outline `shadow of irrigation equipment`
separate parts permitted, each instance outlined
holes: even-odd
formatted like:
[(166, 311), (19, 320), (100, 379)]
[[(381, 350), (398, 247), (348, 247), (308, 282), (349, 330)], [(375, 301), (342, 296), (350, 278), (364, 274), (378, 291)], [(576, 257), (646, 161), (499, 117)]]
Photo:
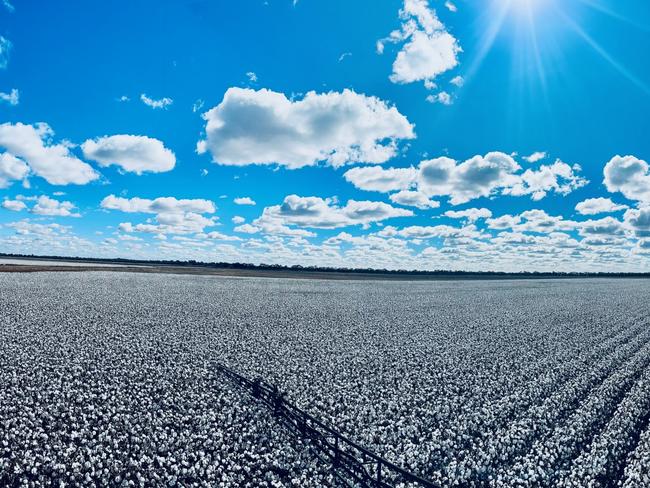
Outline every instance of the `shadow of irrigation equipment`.
[(276, 386), (266, 383), (260, 379), (250, 380), (220, 363), (216, 368), (234, 383), (244, 388), (254, 397), (271, 409), (278, 420), (294, 434), (308, 441), (309, 447), (320, 460), (331, 465), (334, 473), (340, 481), (350, 487), (389, 488), (407, 486), (417, 488), (439, 488), (439, 485), (411, 473), (357, 444), (321, 421), (288, 402), (284, 393), (278, 390)]

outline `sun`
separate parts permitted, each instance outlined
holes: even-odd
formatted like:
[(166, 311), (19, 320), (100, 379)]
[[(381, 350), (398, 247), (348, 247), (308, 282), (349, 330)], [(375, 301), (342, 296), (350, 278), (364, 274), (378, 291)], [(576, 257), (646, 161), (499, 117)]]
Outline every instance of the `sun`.
[(650, 94), (650, 87), (610, 54), (605, 46), (601, 45), (589, 25), (584, 23), (580, 12), (591, 10), (633, 28), (640, 28), (634, 20), (625, 17), (614, 10), (614, 0), (574, 0), (570, 2), (566, 0), (486, 0), (482, 18), (478, 47), (465, 73), (465, 79), (470, 82), (486, 57), (490, 53), (498, 38), (507, 39), (512, 58), (513, 78), (537, 87), (541, 96), (546, 97), (548, 75), (557, 71), (563, 56), (562, 49), (570, 42), (582, 41), (588, 45), (615, 70), (633, 84)]

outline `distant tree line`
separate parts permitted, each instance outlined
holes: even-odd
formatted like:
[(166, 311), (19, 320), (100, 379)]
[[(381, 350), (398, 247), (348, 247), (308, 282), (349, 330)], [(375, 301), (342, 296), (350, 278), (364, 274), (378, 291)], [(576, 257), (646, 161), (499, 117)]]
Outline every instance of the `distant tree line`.
[(239, 263), (240, 262), (205, 262), (193, 260), (138, 260), (122, 258), (109, 258), (67, 257), (51, 255), (16, 254), (0, 253), (0, 258), (11, 258), (109, 264), (184, 267), (263, 271), (275, 271), (325, 273), (339, 273), (373, 275), (400, 275), (442, 277), (446, 276), (469, 277), (528, 277), (532, 278), (555, 277), (631, 277), (646, 278), (650, 277), (650, 273), (636, 272), (566, 272), (554, 271), (550, 272), (528, 271), (511, 272), (499, 271), (474, 271), (434, 270), (363, 268), (304, 266), (299, 264), (292, 265)]

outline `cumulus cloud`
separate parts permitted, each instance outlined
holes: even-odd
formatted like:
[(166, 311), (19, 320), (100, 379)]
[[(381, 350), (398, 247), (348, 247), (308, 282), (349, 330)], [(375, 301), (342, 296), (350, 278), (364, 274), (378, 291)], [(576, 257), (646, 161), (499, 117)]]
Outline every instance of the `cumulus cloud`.
[(520, 167), (508, 154), (493, 152), (483, 156), (476, 156), (459, 164), (451, 158), (443, 157), (420, 162), (417, 185), (419, 190), (431, 196), (450, 196), (450, 202), (454, 205), (465, 203), (476, 198), (490, 196), (496, 189), (513, 186), (517, 181), (514, 174)]
[(238, 197), (233, 200), (235, 204), (240, 205), (249, 205), (253, 206), (257, 204), (256, 203), (255, 201), (249, 197)]
[(234, 231), (247, 234), (256, 234), (260, 232), (276, 236), (299, 237), (303, 238), (316, 236), (315, 232), (308, 231), (304, 229), (291, 228), (276, 221), (264, 220), (260, 220), (255, 224), (257, 225), (247, 224), (240, 225), (234, 228)]
[(204, 235), (199, 235), (199, 237), (205, 237), (209, 239), (217, 240), (230, 241), (241, 241), (242, 239), (236, 236), (232, 236), (228, 235), (215, 231), (212, 231)]
[(578, 203), (575, 208), (576, 211), (582, 215), (594, 215), (602, 213), (610, 213), (627, 209), (628, 205), (616, 204), (609, 198), (604, 198), (600, 197), (598, 198), (590, 198)]
[(222, 102), (202, 115), (206, 122), (206, 139), (198, 142), (197, 149), (199, 153), (210, 152), (214, 162), (225, 165), (276, 164), (297, 168), (324, 162), (336, 166), (354, 162), (383, 163), (396, 154), (398, 140), (415, 138), (412, 124), (397, 109), (374, 97), (368, 97), (350, 90), (318, 94), (310, 91), (301, 100), (290, 100), (283, 94), (264, 89), (256, 91), (251, 89), (229, 88), (225, 94)]
[(234, 224), (240, 224), (244, 223), (246, 219), (244, 217), (240, 216), (233, 216), (231, 220)]
[(10, 93), (8, 93), (0, 92), (0, 101), (6, 102), (10, 105), (15, 106), (19, 104), (19, 91), (16, 89), (12, 89)]
[(445, 6), (449, 11), (453, 12), (457, 12), (457, 8), (455, 4), (448, 0), (448, 1), (445, 2)]
[(428, 95), (425, 100), (431, 103), (439, 103), (445, 105), (452, 105), (452, 99), (450, 94), (444, 91), (443, 91), (433, 95)]
[(74, 206), (70, 201), (59, 201), (51, 198), (45, 195), (38, 197), (36, 204), (30, 210), (33, 214), (48, 216), (71, 217), (80, 217), (80, 214), (73, 212)]
[(393, 63), (393, 71), (389, 79), (395, 83), (407, 83), (432, 80), (441, 74), (454, 68), (458, 65), (458, 55), (461, 49), (457, 40), (439, 20), (435, 11), (429, 7), (427, 0), (404, 0), (403, 6), (399, 13), (402, 24), (400, 29), (394, 31), (386, 38), (377, 42), (377, 53), (383, 53), (385, 43), (401, 43), (402, 45)]
[(22, 180), (28, 176), (29, 172), (29, 166), (24, 161), (9, 153), (4, 153), (0, 154), (0, 189), (10, 187), (11, 182), (17, 180)]
[(650, 202), (650, 173), (648, 163), (645, 161), (629, 155), (624, 157), (616, 155), (605, 165), (604, 172), (604, 182), (607, 190), (613, 193), (618, 192), (622, 193), (627, 199), (643, 202)]
[(349, 170), (344, 173), (344, 178), (358, 188), (368, 191), (388, 192), (392, 191), (408, 189), (414, 184), (418, 173), (415, 168), (384, 168), (380, 166), (369, 166), (367, 167), (356, 167)]
[(165, 109), (169, 106), (173, 104), (173, 99), (166, 97), (159, 99), (153, 99), (149, 97), (144, 93), (140, 95), (140, 100), (146, 105), (154, 109)]
[(650, 207), (643, 207), (638, 209), (630, 209), (625, 212), (624, 217), (624, 221), (627, 225), (634, 233), (638, 237), (646, 238), (650, 237)]
[(624, 233), (624, 226), (622, 222), (617, 220), (612, 217), (606, 217), (596, 220), (590, 220), (579, 223), (579, 233), (584, 236), (594, 235), (609, 236), (620, 235)]
[(530, 195), (533, 200), (539, 200), (545, 197), (549, 191), (564, 195), (570, 193), (576, 189), (586, 185), (589, 181), (577, 174), (582, 168), (578, 165), (571, 166), (559, 160), (550, 165), (541, 165), (538, 170), (528, 169), (518, 177), (518, 181), (511, 186), (503, 190), (503, 194), (515, 196)]
[(0, 35), (0, 69), (6, 69), (7, 65), (8, 65), (9, 61), (10, 52), (12, 47), (12, 43), (6, 38)]
[(535, 163), (547, 158), (547, 154), (548, 153), (539, 151), (533, 153), (528, 156), (525, 156), (523, 159), (530, 163)]
[(26, 219), (20, 221), (4, 224), (5, 227), (13, 229), (18, 235), (32, 235), (42, 237), (49, 237), (57, 235), (66, 234), (69, 228), (56, 223), (48, 224), (41, 224), (32, 222)]
[(165, 147), (160, 140), (144, 136), (128, 135), (115, 135), (102, 137), (92, 140), (87, 140), (81, 146), (85, 157), (98, 163), (102, 166), (116, 165), (128, 172), (133, 172), (139, 175), (145, 172), (164, 172), (172, 170), (175, 166), (176, 160), (174, 153)]
[(492, 213), (489, 209), (483, 208), (470, 208), (465, 210), (459, 211), (453, 211), (451, 210), (444, 213), (446, 217), (457, 219), (465, 219), (470, 222), (474, 222), (480, 219), (487, 219), (492, 217)]
[(101, 207), (106, 209), (117, 210), (129, 213), (149, 213), (154, 214), (192, 212), (199, 213), (214, 213), (216, 208), (213, 202), (203, 199), (177, 199), (174, 197), (160, 197), (152, 200), (135, 197), (131, 198), (118, 197), (114, 195), (109, 195), (102, 200)]
[[(0, 144), (10, 155), (20, 158), (27, 163), (33, 173), (43, 178), (49, 183), (54, 185), (85, 184), (96, 179), (100, 176), (91, 166), (74, 156), (70, 151), (71, 144), (65, 141), (55, 145), (52, 141), (54, 133), (47, 124), (41, 123), (34, 125), (5, 123), (0, 125)], [(4, 177), (0, 168), (0, 182)], [(15, 168), (17, 163), (14, 161)]]
[(532, 232), (546, 234), (550, 234), (556, 232), (570, 231), (574, 230), (580, 226), (579, 222), (564, 219), (562, 216), (553, 216), (540, 209), (533, 209), (522, 212), (518, 215), (512, 215), (508, 214), (493, 218), (486, 219), (487, 228), (499, 230), (510, 229), (516, 232)]
[(215, 225), (216, 221), (215, 217), (207, 217), (201, 214), (212, 214), (217, 210), (212, 201), (201, 199), (177, 199), (173, 197), (160, 197), (155, 199), (131, 198), (124, 198), (110, 195), (103, 199), (100, 205), (103, 209), (116, 210), (128, 213), (142, 213), (155, 214), (155, 218), (142, 223), (134, 224), (130, 222), (121, 223), (119, 227), (123, 232), (141, 232), (157, 234), (182, 234), (203, 232), (206, 227)]
[(413, 216), (413, 211), (397, 208), (383, 202), (349, 200), (345, 206), (337, 205), (335, 200), (330, 198), (308, 197), (303, 197), (296, 195), (288, 195), (281, 204), (265, 208), (261, 217), (255, 220), (252, 224), (260, 226), (280, 225), (330, 229), (355, 225), (367, 225), (374, 222), (378, 222), (395, 217)]
[(461, 87), (464, 85), (465, 81), (465, 80), (462, 76), (458, 75), (451, 79), (450, 82), (453, 85), (457, 87)]
[(403, 190), (389, 196), (390, 200), (394, 203), (406, 206), (411, 206), (421, 209), (439, 208), (440, 203), (434, 200), (429, 199), (426, 195), (417, 191)]
[(19, 200), (15, 200), (5, 199), (2, 203), (2, 207), (7, 210), (14, 211), (20, 211), (24, 210), (28, 207), (27, 206), (23, 201)]
[(438, 225), (434, 226), (410, 226), (399, 229), (393, 227), (389, 227), (380, 232), (378, 235), (403, 237), (409, 239), (455, 238), (472, 238), (481, 237), (480, 233), (475, 226), (471, 225), (464, 227), (457, 227), (446, 225)]
[(482, 156), (478, 155), (463, 162), (446, 157), (422, 161), (417, 168), (388, 168), (378, 167), (354, 168), (344, 173), (344, 178), (358, 188), (369, 191), (389, 192), (415, 188), (429, 197), (448, 196), (452, 205), (459, 205), (480, 197), (488, 197), (496, 193), (515, 196), (530, 195), (535, 200), (539, 200), (551, 191), (564, 195), (586, 184), (588, 181), (575, 174), (581, 169), (576, 164), (572, 167), (560, 161), (550, 165), (541, 165), (537, 170), (529, 169), (521, 173), (521, 167), (510, 155), (499, 152), (492, 152)]

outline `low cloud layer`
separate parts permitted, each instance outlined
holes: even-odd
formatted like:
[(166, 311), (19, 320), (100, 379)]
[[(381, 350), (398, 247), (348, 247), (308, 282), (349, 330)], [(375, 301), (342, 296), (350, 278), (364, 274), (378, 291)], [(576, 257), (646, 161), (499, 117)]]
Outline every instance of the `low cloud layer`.
[(550, 165), (541, 165), (534, 169), (529, 168), (522, 172), (522, 167), (512, 156), (499, 152), (492, 152), (482, 156), (477, 155), (463, 162), (459, 162), (448, 157), (443, 157), (422, 161), (417, 168), (385, 168), (380, 166), (350, 169), (344, 175), (345, 179), (361, 190), (385, 192), (400, 191), (413, 188), (429, 197), (448, 197), (451, 205), (459, 205), (481, 197), (488, 197), (498, 194), (516, 196), (528, 195), (534, 200), (540, 200), (550, 192), (565, 195), (589, 182), (578, 175), (581, 169), (578, 165), (571, 166), (559, 160)]

